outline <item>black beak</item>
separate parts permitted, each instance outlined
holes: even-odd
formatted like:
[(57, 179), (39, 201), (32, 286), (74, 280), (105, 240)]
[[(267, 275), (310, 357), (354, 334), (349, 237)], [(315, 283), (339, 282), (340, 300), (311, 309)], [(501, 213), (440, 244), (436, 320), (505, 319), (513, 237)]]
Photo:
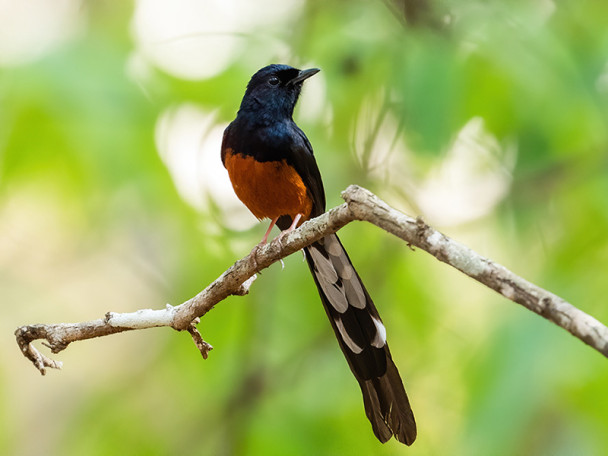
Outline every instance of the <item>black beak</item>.
[(319, 72), (321, 70), (318, 68), (310, 68), (312, 69), (308, 69), (299, 71), (298, 75), (287, 83), (290, 85), (293, 85), (299, 83), (312, 76)]

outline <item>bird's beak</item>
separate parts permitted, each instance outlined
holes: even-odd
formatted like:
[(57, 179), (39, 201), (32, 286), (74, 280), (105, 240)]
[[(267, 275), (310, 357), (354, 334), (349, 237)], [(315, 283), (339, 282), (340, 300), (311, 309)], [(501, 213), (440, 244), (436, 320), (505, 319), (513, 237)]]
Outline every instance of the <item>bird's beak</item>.
[(296, 77), (289, 81), (289, 84), (292, 85), (298, 83), (299, 83), (312, 76), (319, 72), (321, 70), (318, 68), (310, 68), (312, 69), (301, 70)]

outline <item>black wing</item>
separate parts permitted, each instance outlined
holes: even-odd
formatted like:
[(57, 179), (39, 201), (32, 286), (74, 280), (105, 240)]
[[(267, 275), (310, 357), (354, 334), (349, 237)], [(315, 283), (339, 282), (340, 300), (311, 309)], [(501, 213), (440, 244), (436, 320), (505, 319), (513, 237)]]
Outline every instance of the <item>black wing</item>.
[[(296, 171), (304, 183), (309, 193), (309, 195), (313, 203), (310, 218), (320, 215), (325, 211), (325, 194), (321, 175), (315, 159), (312, 147), (308, 139), (304, 133), (294, 122), (290, 122), (285, 130), (286, 136), (290, 140), (282, 143), (284, 148), (282, 152), (284, 158)], [(277, 226), (283, 230), (287, 229), (291, 224), (291, 217), (283, 216), (277, 222)]]

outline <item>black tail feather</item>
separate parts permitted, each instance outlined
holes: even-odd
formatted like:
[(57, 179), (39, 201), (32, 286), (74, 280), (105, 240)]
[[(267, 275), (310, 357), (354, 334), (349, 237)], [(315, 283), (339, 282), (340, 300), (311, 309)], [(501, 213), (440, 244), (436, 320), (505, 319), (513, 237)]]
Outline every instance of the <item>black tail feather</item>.
[(387, 441), (394, 435), (397, 440), (408, 445), (412, 444), (416, 437), (416, 423), (399, 373), (392, 359), (386, 340), (386, 332), (373, 302), (337, 236), (335, 234), (326, 237), (306, 248), (306, 257), (325, 309), (340, 346), (353, 373), (361, 388), (367, 417), (371, 423), (375, 435), (383, 443)]

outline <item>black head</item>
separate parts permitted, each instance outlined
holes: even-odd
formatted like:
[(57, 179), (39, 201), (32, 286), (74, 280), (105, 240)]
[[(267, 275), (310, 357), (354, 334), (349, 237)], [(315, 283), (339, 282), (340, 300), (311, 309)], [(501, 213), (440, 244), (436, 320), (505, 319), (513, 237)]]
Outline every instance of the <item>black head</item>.
[(291, 118), (295, 106), (301, 91), (303, 81), (321, 70), (316, 68), (301, 70), (285, 65), (277, 64), (272, 64), (261, 69), (253, 75), (247, 87), (239, 112), (256, 112), (267, 120), (271, 118), (277, 119), (286, 117)]

